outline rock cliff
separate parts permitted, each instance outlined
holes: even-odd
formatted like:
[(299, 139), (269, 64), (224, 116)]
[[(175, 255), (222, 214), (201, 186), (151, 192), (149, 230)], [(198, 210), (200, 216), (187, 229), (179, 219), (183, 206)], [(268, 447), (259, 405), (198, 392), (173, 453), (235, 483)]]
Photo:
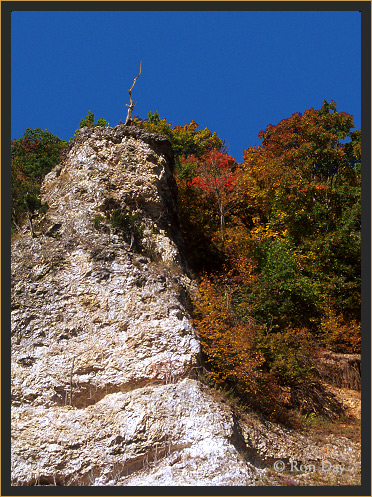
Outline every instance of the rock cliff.
[(189, 315), (190, 293), (195, 289), (187, 273), (177, 213), (177, 191), (172, 172), (174, 161), (172, 149), (166, 138), (120, 124), (115, 128), (83, 128), (65, 153), (62, 161), (45, 178), (42, 189), (43, 199), (49, 206), (47, 213), (34, 221), (35, 239), (26, 233), (13, 243), (12, 251), (12, 485), (192, 486), (280, 484), (280, 473), (271, 481), (269, 470), (275, 460), (322, 461), (324, 444), (337, 448), (330, 449), (328, 459), (335, 464), (341, 460), (359, 474), (358, 447), (346, 438), (339, 445), (330, 439), (320, 444), (273, 424), (243, 421), (222, 398), (198, 380), (197, 372), (200, 367), (200, 345)]

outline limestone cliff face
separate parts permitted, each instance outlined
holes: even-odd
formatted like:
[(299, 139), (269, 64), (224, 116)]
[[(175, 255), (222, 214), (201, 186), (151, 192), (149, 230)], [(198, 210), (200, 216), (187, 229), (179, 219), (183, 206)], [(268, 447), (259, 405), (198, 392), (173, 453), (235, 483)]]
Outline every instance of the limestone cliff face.
[[(115, 130), (100, 128), (92, 132), (81, 133), (64, 160), (45, 179), (42, 198), (50, 205), (47, 214), (35, 227), (37, 238), (25, 237), (13, 247), (12, 274), (13, 295), (12, 332), (14, 338), (12, 375), (14, 379), (13, 398), (16, 406), (26, 402), (32, 405), (61, 406), (67, 402), (76, 407), (85, 407), (96, 402), (108, 393), (129, 390), (152, 381), (172, 380), (189, 374), (198, 362), (199, 345), (182, 300), (186, 298), (189, 282), (181, 267), (176, 233), (172, 236), (177, 226), (176, 189), (171, 171), (172, 153), (169, 143), (157, 136), (140, 133), (135, 129), (122, 127)], [(139, 215), (137, 223), (142, 225), (143, 237), (134, 241), (130, 230), (107, 233), (94, 227), (92, 218), (113, 209)], [(147, 247), (150, 258), (137, 253), (129, 244)]]
[[(238, 421), (231, 407), (221, 402), (211, 390), (196, 379), (200, 361), (200, 345), (189, 315), (189, 296), (194, 287), (186, 273), (177, 213), (177, 190), (172, 173), (173, 153), (167, 138), (122, 125), (115, 128), (82, 129), (58, 166), (46, 176), (42, 189), (43, 199), (50, 206), (45, 216), (35, 221), (36, 239), (26, 233), (13, 244), (12, 253), (12, 484), (19, 485), (259, 485), (266, 471), (265, 458), (294, 457), (309, 460), (322, 455), (321, 449), (298, 437), (284, 450), (279, 440), (291, 439), (277, 427), (270, 435), (259, 423), (254, 426)], [(115, 214), (123, 216), (121, 226), (111, 224)]]
[[(230, 452), (233, 463), (231, 473), (221, 475), (218, 467), (208, 473), (207, 481), (250, 481), (250, 471), (230, 440), (234, 425), (230, 414), (220, 410), (194, 377), (199, 363), (200, 346), (187, 310), (188, 295), (192, 285), (184, 271), (181, 254), (182, 246), (177, 214), (177, 191), (172, 173), (173, 155), (169, 142), (165, 138), (129, 127), (119, 126), (114, 129), (108, 128), (83, 129), (58, 166), (46, 177), (42, 188), (43, 200), (49, 204), (48, 213), (33, 226), (38, 237), (33, 239), (27, 234), (15, 243), (12, 252), (12, 328), (13, 478), (15, 484), (31, 484), (36, 481), (63, 484), (106, 484), (142, 470), (148, 462), (171, 460), (175, 452), (191, 459), (198, 453), (200, 457), (213, 452), (219, 462)], [(114, 229), (107, 220), (115, 211), (131, 215), (138, 225), (129, 224), (126, 230)], [(187, 476), (178, 471), (174, 482), (196, 482), (197, 474)], [(92, 221), (100, 214), (104, 229)]]

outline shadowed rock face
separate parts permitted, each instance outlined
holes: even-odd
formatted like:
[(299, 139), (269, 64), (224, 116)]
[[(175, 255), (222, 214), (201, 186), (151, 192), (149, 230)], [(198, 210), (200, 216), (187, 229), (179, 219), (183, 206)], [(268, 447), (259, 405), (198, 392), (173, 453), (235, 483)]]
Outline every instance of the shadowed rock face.
[[(35, 239), (27, 231), (12, 246), (12, 485), (103, 485), (107, 486), (186, 485), (262, 485), (262, 475), (266, 473), (265, 458), (294, 456), (308, 461), (322, 457), (322, 451), (303, 438), (296, 437), (274, 426), (244, 424), (236, 418), (231, 408), (219, 401), (211, 390), (195, 379), (200, 362), (200, 345), (189, 315), (189, 296), (195, 289), (185, 271), (182, 240), (177, 214), (177, 189), (172, 173), (174, 161), (170, 143), (164, 137), (121, 125), (114, 128), (83, 128), (67, 150), (62, 161), (46, 177), (42, 187), (43, 201), (50, 205), (46, 215), (34, 221)], [(121, 213), (127, 221), (119, 229), (111, 224), (115, 212)]]

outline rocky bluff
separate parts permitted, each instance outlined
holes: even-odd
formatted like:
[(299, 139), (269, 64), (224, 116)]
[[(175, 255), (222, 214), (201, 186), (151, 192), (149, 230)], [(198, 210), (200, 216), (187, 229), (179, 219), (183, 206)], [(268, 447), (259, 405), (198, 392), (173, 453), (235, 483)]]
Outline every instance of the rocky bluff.
[[(324, 447), (271, 423), (243, 422), (223, 399), (196, 378), (200, 362), (200, 345), (189, 316), (189, 295), (195, 289), (186, 272), (177, 212), (177, 189), (172, 173), (174, 161), (172, 150), (167, 138), (120, 124), (114, 128), (83, 128), (67, 150), (61, 162), (45, 178), (42, 188), (43, 200), (50, 207), (45, 215), (34, 221), (34, 239), (27, 230), (12, 246), (12, 485), (101, 485), (105, 486), (240, 485), (261, 485), (270, 480), (268, 472), (276, 458), (309, 462), (324, 460)], [(327, 458), (336, 464), (341, 459), (350, 465), (355, 463), (355, 448), (350, 442), (325, 441), (338, 450)]]

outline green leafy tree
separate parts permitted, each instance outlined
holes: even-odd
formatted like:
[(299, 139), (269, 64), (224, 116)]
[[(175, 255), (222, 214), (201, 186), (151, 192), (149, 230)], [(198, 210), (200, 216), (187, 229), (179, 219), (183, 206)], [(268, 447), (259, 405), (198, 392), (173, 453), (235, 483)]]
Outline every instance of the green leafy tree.
[(13, 140), (11, 144), (11, 204), (12, 230), (18, 227), (27, 218), (32, 232), (31, 218), (34, 212), (46, 209), (46, 205), (41, 203), (40, 198), (40, 188), (41, 182), (44, 177), (60, 160), (67, 143), (46, 130), (28, 128), (19, 140)]
[(67, 143), (46, 130), (45, 132), (39, 128), (35, 129), (27, 128), (20, 140), (13, 140), (11, 147), (11, 155), (12, 163), (17, 164), (19, 169), (28, 177), (39, 181), (59, 162), (61, 154)]
[[(298, 319), (302, 317), (302, 324), (319, 331), (326, 305), (330, 306), (334, 315), (344, 323), (360, 322), (360, 195), (361, 175), (360, 152), (360, 131), (353, 131), (353, 117), (343, 112), (337, 112), (335, 103), (324, 101), (322, 108), (318, 110), (310, 109), (302, 115), (297, 113), (274, 126), (270, 125), (259, 135), (263, 140), (262, 146), (248, 149), (244, 155), (244, 201), (242, 205), (250, 214), (250, 234), (260, 273), (253, 299), (253, 310), (263, 319), (265, 314), (282, 330), (287, 325), (299, 325)], [(292, 268), (291, 274), (282, 271), (284, 262), (287, 269)]]

